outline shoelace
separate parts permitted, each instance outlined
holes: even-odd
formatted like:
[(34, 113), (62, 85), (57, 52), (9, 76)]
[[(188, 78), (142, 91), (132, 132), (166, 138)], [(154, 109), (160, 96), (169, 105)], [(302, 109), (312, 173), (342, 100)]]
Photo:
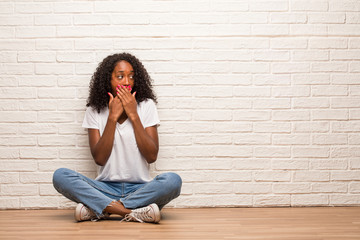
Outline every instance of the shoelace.
[(121, 221), (137, 221), (141, 223), (144, 223), (144, 220), (151, 221), (152, 221), (152, 219), (147, 213), (151, 210), (150, 207), (148, 207), (143, 209), (134, 211), (126, 215), (125, 216)]

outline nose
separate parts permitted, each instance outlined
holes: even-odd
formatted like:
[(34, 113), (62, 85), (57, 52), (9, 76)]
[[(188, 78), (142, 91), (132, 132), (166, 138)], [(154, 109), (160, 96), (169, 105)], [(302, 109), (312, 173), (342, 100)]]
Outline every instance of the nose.
[(129, 85), (129, 77), (127, 75), (125, 78), (125, 85)]

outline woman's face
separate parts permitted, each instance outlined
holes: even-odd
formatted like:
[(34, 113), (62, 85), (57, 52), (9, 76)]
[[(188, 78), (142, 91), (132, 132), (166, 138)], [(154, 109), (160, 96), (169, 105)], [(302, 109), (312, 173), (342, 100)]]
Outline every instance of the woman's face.
[(111, 83), (113, 96), (115, 97), (117, 92), (115, 88), (119, 85), (122, 85), (127, 87), (131, 86), (131, 90), (134, 86), (134, 72), (133, 68), (129, 62), (122, 60), (117, 63), (112, 73)]

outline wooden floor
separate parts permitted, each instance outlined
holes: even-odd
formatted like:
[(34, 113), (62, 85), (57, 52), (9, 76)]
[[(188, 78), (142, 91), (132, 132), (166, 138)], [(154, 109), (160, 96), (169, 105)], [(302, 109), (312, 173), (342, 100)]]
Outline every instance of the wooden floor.
[(87, 222), (75, 223), (73, 216), (73, 210), (10, 210), (0, 211), (0, 239), (95, 239), (100, 240), (123, 239), (154, 239), (158, 240), (167, 239), (255, 239), (266, 240), (270, 239), (277, 240), (337, 240), (360, 239), (360, 207), (341, 207), (329, 208), (212, 208), (190, 209), (163, 209), (162, 214), (162, 221), (158, 224), (145, 224), (130, 222), (121, 222), (117, 219), (95, 222)]

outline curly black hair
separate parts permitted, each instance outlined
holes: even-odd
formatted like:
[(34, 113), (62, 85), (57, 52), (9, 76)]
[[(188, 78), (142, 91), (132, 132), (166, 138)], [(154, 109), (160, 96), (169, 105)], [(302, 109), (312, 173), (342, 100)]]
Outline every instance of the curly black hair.
[(129, 63), (133, 67), (134, 73), (134, 86), (132, 92), (136, 92), (135, 99), (139, 103), (147, 99), (151, 99), (157, 104), (157, 99), (155, 94), (152, 88), (152, 81), (147, 71), (139, 59), (132, 55), (128, 53), (118, 53), (106, 57), (98, 66), (91, 79), (90, 84), (89, 91), (89, 95), (86, 106), (88, 107), (90, 106), (95, 109), (100, 113), (103, 108), (108, 106), (108, 104), (110, 97), (107, 93), (112, 92), (111, 83), (111, 79), (112, 73), (116, 65), (120, 61), (125, 61)]

